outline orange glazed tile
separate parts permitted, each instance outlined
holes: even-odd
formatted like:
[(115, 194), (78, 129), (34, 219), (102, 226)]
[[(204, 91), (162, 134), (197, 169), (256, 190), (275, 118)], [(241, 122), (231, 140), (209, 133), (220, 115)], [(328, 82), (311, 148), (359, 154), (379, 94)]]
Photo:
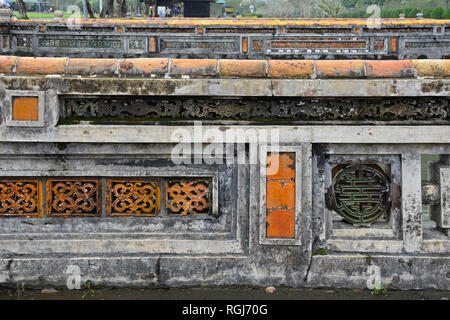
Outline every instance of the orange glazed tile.
[(64, 74), (67, 60), (69, 58), (61, 58), (41, 57), (37, 58), (33, 57), (20, 57), (17, 63), (16, 74), (36, 74), (40, 75), (53, 74)]
[(391, 49), (393, 53), (396, 53), (397, 51), (397, 44), (398, 42), (396, 37), (395, 37), (391, 39)]
[(39, 115), (38, 97), (13, 97), (12, 116), (12, 120), (31, 121), (35, 121), (39, 120)]
[(273, 180), (290, 179), (295, 179), (295, 153), (268, 153), (267, 158), (267, 179)]
[(268, 180), (266, 188), (266, 207), (268, 210), (277, 209), (291, 210), (295, 209), (295, 182), (291, 181), (272, 181)]
[(170, 73), (180, 75), (218, 75), (217, 66), (217, 60), (213, 59), (172, 59), (172, 61)]
[(247, 53), (248, 51), (248, 37), (243, 37), (242, 40), (242, 51), (243, 53)]
[(113, 75), (115, 72), (117, 67), (118, 59), (99, 59), (77, 58), (71, 58), (68, 63), (67, 72), (68, 75)]
[(162, 74), (166, 74), (168, 71), (169, 58), (138, 58), (136, 59), (121, 59), (119, 63), (119, 71), (121, 74), (132, 75), (141, 75)]
[(413, 65), (410, 60), (401, 60), (383, 61), (371, 60), (366, 62), (367, 77), (374, 78), (399, 78), (414, 77), (414, 69)]
[(265, 77), (266, 73), (266, 64), (265, 60), (240, 60), (228, 59), (224, 59), (219, 61), (219, 72), (220, 76), (229, 77), (256, 77), (258, 78)]
[(17, 58), (16, 56), (0, 56), (0, 73), (5, 73), (9, 74), (12, 73), (13, 68)]
[(450, 60), (446, 59), (432, 59), (428, 60), (412, 60), (413, 65), (417, 71), (419, 77), (450, 77)]
[(274, 211), (267, 214), (266, 221), (267, 225), (266, 226), (266, 233), (267, 238), (295, 238), (295, 215), (293, 211)]
[(314, 73), (314, 61), (310, 60), (269, 60), (268, 62), (269, 68), (268, 73), (270, 77), (275, 78), (310, 78)]
[(315, 60), (316, 65), (317, 75), (320, 78), (347, 77), (352, 78), (360, 78), (364, 77), (364, 60)]

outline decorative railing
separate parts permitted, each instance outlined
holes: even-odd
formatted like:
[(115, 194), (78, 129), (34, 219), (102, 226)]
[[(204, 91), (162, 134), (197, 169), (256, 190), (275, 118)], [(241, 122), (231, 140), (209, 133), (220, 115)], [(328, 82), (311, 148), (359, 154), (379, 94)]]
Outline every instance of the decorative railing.
[[(169, 285), (222, 284), (365, 287), (373, 269), (378, 267), (380, 280), (385, 288), (449, 288), (450, 220), (449, 202), (450, 170), (450, 129), (449, 124), (450, 60), (401, 60), (397, 61), (347, 60), (198, 60), (163, 58), (109, 59), (42, 58), (2, 56), (0, 60), (0, 93), (2, 97), (0, 135), (0, 261), (14, 260), (10, 267), (22, 279), (33, 281), (39, 273), (43, 282), (63, 284), (67, 266), (80, 263), (85, 277), (96, 279), (99, 284), (125, 285), (145, 285), (152, 283)], [(16, 278), (8, 274), (4, 282), (13, 283)]]
[(2, 38), (1, 53), (28, 56), (68, 56), (105, 58), (110, 57), (168, 57), (181, 58), (276, 59), (388, 59), (447, 58), (450, 45), (450, 24), (449, 20), (415, 19), (284, 19), (178, 19), (114, 20), (100, 19), (96, 20), (54, 19), (44, 20), (35, 19), (27, 21), (17, 20), (0, 24), (0, 31)]

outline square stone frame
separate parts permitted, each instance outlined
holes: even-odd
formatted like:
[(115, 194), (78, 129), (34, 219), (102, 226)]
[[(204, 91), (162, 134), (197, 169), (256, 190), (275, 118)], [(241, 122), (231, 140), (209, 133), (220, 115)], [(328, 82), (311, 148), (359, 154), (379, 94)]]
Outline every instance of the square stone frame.
[[(5, 90), (5, 98), (3, 104), (4, 109), (5, 113), (5, 125), (8, 127), (45, 127), (45, 95), (46, 97), (45, 91), (11, 90)], [(12, 120), (13, 109), (13, 97), (38, 97), (38, 120), (31, 121), (17, 120)]]
[[(327, 239), (350, 238), (359, 239), (379, 237), (401, 240), (401, 208), (393, 202), (392, 196), (396, 190), (396, 186), (401, 182), (401, 163), (399, 155), (375, 155), (360, 154), (356, 155), (330, 155), (328, 160), (325, 163), (325, 168), (324, 172), (325, 178), (325, 193), (332, 185), (332, 178), (331, 173), (332, 169), (332, 165), (349, 163), (352, 164), (357, 164), (366, 162), (371, 163), (380, 163), (389, 165), (389, 176), (391, 177), (390, 200), (390, 211), (388, 223), (391, 228), (377, 228), (373, 225), (369, 228), (360, 228), (356, 229), (346, 228), (341, 228), (337, 229), (333, 227), (332, 214), (332, 210), (328, 209), (326, 205), (324, 207), (326, 234)], [(345, 157), (349, 157), (348, 161)]]
[[(302, 205), (302, 158), (306, 156), (303, 151), (302, 145), (301, 144), (297, 146), (271, 146), (263, 145), (259, 147), (260, 159), (260, 215), (259, 224), (260, 244), (267, 245), (296, 245), (298, 246), (302, 244), (302, 225), (301, 221)], [(277, 152), (275, 153), (290, 152), (295, 153), (295, 208), (294, 212), (295, 216), (295, 235), (293, 239), (279, 238), (268, 238), (266, 235), (266, 226), (267, 222), (266, 217), (267, 212), (266, 207), (267, 161), (267, 156), (268, 152)]]
[[(353, 158), (356, 162), (362, 157), (372, 162), (377, 162), (390, 161), (391, 167), (391, 185), (398, 184), (401, 188), (401, 194), (403, 193), (403, 168), (404, 162), (400, 153), (380, 147), (371, 147), (376, 149), (370, 154), (370, 146), (347, 145), (333, 144), (320, 144), (313, 154), (313, 202), (314, 206), (313, 215), (313, 220), (316, 221), (313, 229), (314, 237), (318, 238), (327, 251), (342, 252), (366, 252), (401, 253), (404, 249), (405, 225), (404, 208), (402, 205), (404, 200), (402, 195), (397, 195), (402, 200), (397, 199), (395, 205), (393, 200), (392, 207), (396, 208), (393, 224), (391, 224), (394, 234), (387, 237), (371, 237), (363, 232), (356, 230), (354, 237), (334, 237), (332, 227), (332, 211), (326, 207), (326, 188), (331, 185), (331, 167), (330, 160), (335, 156), (339, 156), (348, 157), (350, 162)], [(393, 163), (396, 168), (392, 167)], [(398, 171), (394, 174), (394, 170)]]

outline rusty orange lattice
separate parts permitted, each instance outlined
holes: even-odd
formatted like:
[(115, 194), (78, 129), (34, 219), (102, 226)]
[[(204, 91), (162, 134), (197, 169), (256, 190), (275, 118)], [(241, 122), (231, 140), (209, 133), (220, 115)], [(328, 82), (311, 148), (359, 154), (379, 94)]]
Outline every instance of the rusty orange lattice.
[(0, 179), (0, 217), (42, 217), (42, 186), (40, 180), (28, 180)]
[(130, 216), (134, 215), (145, 216), (154, 216), (158, 215), (160, 208), (160, 189), (159, 182), (150, 180), (121, 180), (107, 179), (106, 198), (106, 216)]
[(166, 182), (166, 206), (168, 214), (180, 215), (182, 216), (187, 215), (208, 214), (210, 210), (210, 183), (205, 180), (172, 180)]
[(46, 184), (47, 200), (47, 214), (50, 216), (68, 217), (81, 216), (99, 216), (101, 213), (101, 204), (100, 197), (101, 189), (100, 180), (96, 179), (48, 179)]

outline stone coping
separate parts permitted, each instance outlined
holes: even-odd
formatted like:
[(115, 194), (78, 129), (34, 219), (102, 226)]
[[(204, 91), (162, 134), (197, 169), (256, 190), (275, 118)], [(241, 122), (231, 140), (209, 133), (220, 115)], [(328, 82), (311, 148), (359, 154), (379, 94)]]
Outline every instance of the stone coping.
[(110, 59), (34, 57), (0, 56), (0, 73), (4, 75), (46, 75), (79, 76), (122, 77), (142, 77), (159, 78), (163, 77), (198, 78), (263, 78), (286, 79), (351, 79), (402, 78), (450, 78), (450, 60), (324, 60), (263, 60), (199, 59), (145, 58), (123, 59)]
[[(314, 19), (270, 18), (247, 19), (249, 18), (235, 18), (231, 19), (227, 18), (149, 18), (145, 19), (139, 18), (128, 19), (119, 18), (115, 19), (82, 19), (75, 21), (83, 25), (103, 25), (107, 24), (120, 25), (144, 25), (205, 26), (223, 25), (230, 26), (332, 26), (370, 26), (379, 23), (382, 25), (439, 25), (450, 24), (450, 20), (422, 19), (350, 19), (347, 18), (325, 19), (318, 18)], [(13, 18), (10, 23), (21, 24), (65, 24), (68, 19), (43, 19), (19, 20)]]

